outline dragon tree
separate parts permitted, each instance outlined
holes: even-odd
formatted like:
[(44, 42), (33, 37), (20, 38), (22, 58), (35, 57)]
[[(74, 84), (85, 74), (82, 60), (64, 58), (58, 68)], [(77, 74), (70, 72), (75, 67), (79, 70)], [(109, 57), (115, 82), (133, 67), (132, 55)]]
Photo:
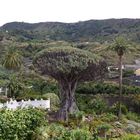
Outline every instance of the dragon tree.
[(48, 48), (38, 53), (35, 57), (33, 63), (36, 71), (43, 75), (48, 75), (52, 77), (58, 81), (58, 83), (60, 90), (60, 98), (61, 102), (60, 109), (57, 113), (57, 119), (62, 120), (67, 120), (68, 118), (68, 113), (72, 113), (78, 110), (76, 103), (75, 96), (75, 92), (78, 82), (90, 81), (97, 80), (101, 78), (105, 72), (105, 68), (106, 66), (104, 62), (102, 61), (100, 57), (87, 51), (67, 46), (69, 47), (58, 47)]

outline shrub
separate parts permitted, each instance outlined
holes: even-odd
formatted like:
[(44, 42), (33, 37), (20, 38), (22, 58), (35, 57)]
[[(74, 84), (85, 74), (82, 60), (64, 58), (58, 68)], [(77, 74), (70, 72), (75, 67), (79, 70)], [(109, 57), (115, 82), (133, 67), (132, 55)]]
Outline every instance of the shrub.
[(66, 134), (65, 135), (66, 131), (66, 130), (62, 125), (56, 124), (52, 123), (54, 124), (51, 124), (47, 126), (43, 126), (37, 129), (34, 134), (32, 138), (34, 140), (54, 140), (52, 139), (57, 140), (63, 140), (63, 138)]
[(97, 95), (95, 96), (79, 95), (78, 94), (77, 99), (78, 106), (80, 110), (86, 112), (84, 113), (93, 114), (97, 113), (95, 114), (100, 114), (106, 112), (108, 109), (106, 101), (100, 96)]
[(140, 94), (133, 96), (132, 102), (134, 103), (132, 104), (135, 104), (139, 106), (140, 106)]
[[(110, 111), (116, 115), (118, 114), (119, 110), (119, 103), (118, 102), (114, 104), (110, 109)], [(123, 114), (127, 114), (128, 112), (128, 110), (126, 106), (122, 104), (121, 105), (121, 110)]]
[(130, 120), (137, 121), (135, 122), (140, 122), (140, 116), (137, 114), (132, 112), (128, 112), (126, 115), (126, 118)]
[(136, 127), (134, 125), (130, 124), (128, 124), (125, 129), (126, 132), (129, 133), (134, 133), (136, 129)]
[(102, 130), (107, 131), (112, 127), (108, 124), (106, 123), (99, 125), (97, 128), (98, 131)]
[(70, 118), (73, 119), (83, 120), (81, 119), (84, 117), (85, 113), (82, 111), (76, 111), (78, 112), (74, 112), (73, 114), (70, 114)]
[(117, 120), (119, 118), (117, 116), (111, 113), (105, 113), (101, 115), (100, 118), (102, 121), (107, 122), (112, 122)]
[(72, 114), (69, 114), (69, 120), (67, 125), (71, 127), (72, 128), (78, 128), (79, 127), (80, 128), (84, 125), (85, 126), (83, 119), (84, 121), (84, 117), (85, 113), (83, 111), (79, 111)]
[(140, 94), (139, 94), (132, 96), (131, 105), (132, 106), (133, 106), (132, 110), (133, 109), (132, 111), (139, 113), (140, 113)]
[(120, 139), (123, 140), (140, 140), (140, 136), (132, 134), (128, 134), (124, 136)]
[(88, 104), (89, 108), (93, 109), (95, 113), (100, 114), (104, 112), (106, 112), (107, 108), (107, 104), (103, 98), (102, 100), (102, 98), (97, 96), (96, 98), (90, 101), (89, 102)]
[(71, 131), (71, 136), (72, 140), (91, 140), (91, 135), (89, 131), (81, 129), (75, 129)]
[(102, 124), (97, 127), (97, 131), (99, 136), (102, 137), (106, 138), (106, 134), (107, 132), (111, 127), (111, 125), (104, 123)]
[(95, 118), (94, 120), (89, 123), (89, 128), (90, 132), (95, 133), (93, 132), (97, 132), (97, 127), (105, 123), (99, 119)]
[(47, 93), (41, 96), (43, 97), (41, 98), (45, 99), (49, 99), (50, 97), (51, 110), (54, 111), (58, 110), (60, 104), (60, 100), (58, 96), (54, 93)]
[(19, 109), (15, 111), (7, 110), (2, 110), (0, 113), (0, 139), (5, 140), (30, 140), (34, 130), (35, 130), (35, 128), (41, 125), (44, 120), (44, 114), (41, 110), (33, 109)]

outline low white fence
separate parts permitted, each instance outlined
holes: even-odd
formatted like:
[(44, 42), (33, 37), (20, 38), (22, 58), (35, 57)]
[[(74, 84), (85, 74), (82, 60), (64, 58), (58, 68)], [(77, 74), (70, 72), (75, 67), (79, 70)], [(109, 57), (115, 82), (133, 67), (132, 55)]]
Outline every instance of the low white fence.
[(8, 100), (6, 103), (2, 104), (0, 104), (0, 108), (4, 108), (14, 110), (18, 108), (29, 108), (30, 107), (37, 108), (50, 109), (50, 99), (46, 100), (40, 99), (42, 100), (36, 100), (36, 99), (32, 101), (33, 100), (29, 100), (25, 101), (23, 100), (18, 102), (15, 100), (10, 99), (9, 103)]

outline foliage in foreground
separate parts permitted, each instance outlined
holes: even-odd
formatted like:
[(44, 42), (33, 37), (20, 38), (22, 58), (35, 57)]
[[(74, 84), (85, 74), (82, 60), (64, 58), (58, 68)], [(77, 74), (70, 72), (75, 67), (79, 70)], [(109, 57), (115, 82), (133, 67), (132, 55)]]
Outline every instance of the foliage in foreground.
[(37, 127), (41, 126), (44, 121), (44, 113), (40, 110), (34, 109), (30, 108), (32, 109), (19, 109), (15, 111), (5, 110), (1, 110), (0, 113), (0, 140), (30, 140), (33, 133), (36, 128)]
[[(119, 140), (139, 140), (139, 136), (137, 135), (140, 129), (140, 127), (139, 123), (132, 121), (126, 119), (127, 115), (123, 117), (125, 118), (120, 122), (118, 122), (117, 117), (116, 115), (109, 113), (103, 113), (99, 115), (96, 114), (92, 115), (85, 114), (84, 112), (79, 112), (70, 115), (69, 120), (68, 122), (53, 122), (47, 123), (47, 121), (45, 121), (45, 115), (45, 111), (34, 109), (19, 109), (15, 111), (5, 110), (1, 110), (0, 119), (0, 140), (101, 140), (107, 138), (111, 139), (111, 138)], [(131, 117), (129, 114), (129, 119), (131, 119)], [(136, 135), (131, 135), (134, 134)]]
[(59, 124), (52, 124), (46, 127), (42, 127), (37, 129), (36, 134), (34, 136), (33, 140), (91, 140), (92, 137), (90, 132), (86, 130), (82, 129), (73, 129), (71, 130), (67, 129), (63, 126)]
[(73, 121), (73, 125), (75, 125), (73, 128), (71, 125), (72, 122), (64, 123), (53, 123), (49, 124), (46, 126), (38, 127), (35, 132), (32, 138), (32, 140), (103, 140), (108, 139), (113, 140), (140, 140), (140, 136), (139, 135), (135, 133), (135, 135), (129, 132), (125, 131), (125, 129), (123, 125), (127, 125), (117, 121), (111, 121), (112, 125), (106, 123), (101, 120), (101, 118), (97, 119), (96, 117), (96, 119), (90, 122), (85, 122), (79, 121), (80, 125), (77, 125), (77, 123), (74, 124), (74, 119)]
[(140, 136), (132, 134), (128, 134), (124, 136), (123, 137), (121, 140), (140, 140)]

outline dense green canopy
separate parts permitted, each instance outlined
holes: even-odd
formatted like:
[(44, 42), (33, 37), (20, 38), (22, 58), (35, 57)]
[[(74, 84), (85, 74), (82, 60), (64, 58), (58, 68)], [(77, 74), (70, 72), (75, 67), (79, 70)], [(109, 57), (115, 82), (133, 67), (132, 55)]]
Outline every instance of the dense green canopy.
[[(99, 73), (99, 65), (101, 58), (98, 56), (87, 51), (86, 51), (72, 47), (52, 47), (54, 48), (49, 48), (42, 51), (37, 54), (33, 62), (35, 67), (41, 74), (45, 74), (49, 75), (58, 80), (62, 78), (62, 77), (65, 78), (65, 77), (70, 78), (74, 77), (79, 79), (80, 80), (85, 80), (83, 79), (90, 80), (91, 78), (95, 78)], [(98, 72), (97, 70), (98, 68)]]

